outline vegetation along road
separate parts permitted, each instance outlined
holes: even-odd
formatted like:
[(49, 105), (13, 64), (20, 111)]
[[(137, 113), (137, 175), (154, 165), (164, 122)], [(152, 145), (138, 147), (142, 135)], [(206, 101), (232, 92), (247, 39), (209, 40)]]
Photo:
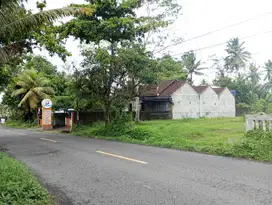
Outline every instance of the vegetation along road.
[(209, 205), (214, 204), (235, 205), (272, 205), (272, 165), (242, 160), (160, 148), (94, 139), (81, 138), (58, 134), (52, 134), (0, 127), (0, 141), (2, 149), (7, 149), (9, 153), (29, 166), (61, 204), (97, 204), (139, 204), (143, 205), (158, 204)]

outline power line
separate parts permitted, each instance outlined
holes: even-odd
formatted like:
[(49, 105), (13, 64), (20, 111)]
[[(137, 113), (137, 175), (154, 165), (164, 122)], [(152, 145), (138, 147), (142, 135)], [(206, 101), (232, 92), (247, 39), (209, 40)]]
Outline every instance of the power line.
[(260, 15), (255, 16), (240, 22), (232, 24), (233, 25), (229, 25), (225, 27), (208, 32), (195, 37), (185, 40), (184, 41), (173, 44), (171, 44), (157, 51), (154, 52), (157, 53), (158, 53), (170, 47), (174, 46), (190, 41), (206, 36), (214, 33), (219, 32), (226, 29), (243, 24), (253, 20), (257, 18), (271, 14), (272, 14), (272, 12), (268, 12), (264, 13)]
[[(192, 50), (186, 51), (189, 52), (193, 51), (191, 52), (193, 52), (201, 50), (203, 50), (215, 47), (226, 44), (228, 42), (223, 42), (221, 43), (215, 44), (213, 45), (200, 48)], [(241, 38), (238, 39), (242, 40), (254, 37), (265, 34), (270, 33), (272, 33), (272, 30), (271, 30), (269, 31), (268, 31), (260, 33), (255, 34)], [(181, 52), (183, 53), (174, 54), (170, 56), (173, 56), (181, 55), (187, 52)]]

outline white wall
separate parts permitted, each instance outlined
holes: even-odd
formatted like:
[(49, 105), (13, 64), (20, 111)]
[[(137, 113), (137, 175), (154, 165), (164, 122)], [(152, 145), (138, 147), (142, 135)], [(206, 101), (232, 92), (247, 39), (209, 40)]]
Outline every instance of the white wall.
[(198, 118), (199, 116), (199, 96), (197, 92), (188, 84), (187, 83), (184, 85), (175, 92), (173, 93), (172, 97), (173, 105), (172, 109), (173, 119), (192, 118)]
[(218, 117), (218, 108), (219, 102), (217, 93), (210, 87), (208, 87), (205, 91), (200, 94), (200, 117), (207, 117), (209, 118)]
[(235, 102), (235, 98), (229, 90), (230, 89), (226, 89), (218, 96), (219, 100), (219, 117), (235, 117), (236, 113)]

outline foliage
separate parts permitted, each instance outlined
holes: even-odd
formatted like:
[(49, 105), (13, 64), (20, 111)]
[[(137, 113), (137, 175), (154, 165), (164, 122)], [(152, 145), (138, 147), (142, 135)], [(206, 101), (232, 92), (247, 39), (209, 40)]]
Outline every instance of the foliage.
[(23, 59), (19, 57), (13, 57), (8, 63), (1, 65), (1, 62), (0, 65), (0, 92), (5, 91), (8, 85), (14, 76), (16, 76), (20, 71), (21, 73), (21, 68), (17, 65), (19, 65), (22, 63)]
[(90, 10), (86, 11), (86, 9), (73, 7), (43, 11), (33, 14), (22, 7), (21, 1), (17, 0), (2, 0), (1, 3), (0, 14), (1, 12), (0, 23), (0, 64), (7, 62), (11, 56), (22, 53), (25, 47), (29, 47), (29, 42), (25, 41), (30, 37), (30, 32), (34, 30), (45, 23), (51, 23), (58, 18), (73, 15), (80, 13), (90, 13)]
[(72, 96), (55, 96), (53, 100), (53, 106), (54, 110), (63, 110), (67, 109), (74, 108), (74, 100)]
[(267, 79), (268, 82), (272, 82), (272, 61), (270, 60), (269, 60), (265, 63), (264, 67), (266, 74), (265, 79), (264, 77), (265, 82)]
[(161, 58), (159, 58), (157, 59), (158, 63), (157, 81), (166, 80), (170, 80), (168, 79), (175, 80), (186, 80), (186, 72), (183, 68), (183, 66), (182, 62), (172, 58), (170, 55), (166, 55)]
[(215, 55), (213, 55), (212, 57), (211, 55), (212, 67), (210, 67), (216, 71), (216, 74), (218, 78), (223, 78), (223, 80), (226, 76), (227, 78), (227, 70), (224, 64), (225, 64), (224, 60), (226, 59), (222, 58), (219, 58)]
[(218, 86), (223, 87), (227, 87), (231, 90), (235, 90), (236, 94), (235, 96), (236, 102), (237, 104), (241, 103), (245, 103), (249, 105), (252, 105), (258, 98), (258, 97), (257, 93), (252, 91), (252, 83), (242, 76), (234, 79), (233, 79), (229, 77), (220, 77), (216, 79), (213, 83)]
[(253, 104), (251, 110), (253, 113), (257, 113), (262, 112), (269, 114), (270, 114), (272, 110), (271, 111), (272, 101), (272, 94), (267, 94), (267, 96), (263, 98), (260, 99)]
[(249, 66), (249, 68), (248, 68), (250, 72), (248, 77), (252, 84), (252, 88), (253, 87), (257, 86), (261, 79), (260, 75), (261, 75), (260, 71), (259, 70), (259, 65), (258, 67), (255, 63), (251, 63)]
[(38, 107), (38, 103), (39, 103), (44, 99), (50, 98), (50, 96), (53, 96), (54, 92), (52, 88), (50, 87), (46, 87), (49, 83), (47, 79), (43, 76), (38, 74), (35, 70), (26, 70), (19, 74), (16, 80), (16, 86), (18, 86), (18, 88), (17, 89), (13, 91), (12, 96), (18, 96), (22, 99), (18, 105), (19, 107), (23, 107), (26, 111), (33, 111)]
[(247, 51), (245, 49), (244, 44), (245, 42), (240, 43), (240, 42), (239, 38), (232, 38), (234, 39), (230, 39), (227, 43), (227, 47), (225, 51), (226, 51), (228, 55), (227, 56), (225, 59), (225, 66), (228, 72), (234, 72), (238, 74), (241, 72), (241, 69), (244, 69), (246, 66), (247, 61), (251, 58), (251, 54)]
[(5, 205), (9, 204), (14, 205), (28, 204), (29, 205), (47, 205), (51, 204), (51, 199), (47, 191), (40, 185), (38, 181), (29, 171), (26, 166), (20, 163), (14, 159), (7, 156), (7, 155), (0, 152), (0, 176), (1, 180), (0, 187), (0, 204)]
[[(72, 134), (80, 136), (102, 138), (112, 140), (117, 140), (139, 144), (143, 144), (176, 149), (185, 150), (218, 155), (239, 157), (263, 161), (268, 161), (272, 162), (272, 134), (267, 132), (265, 133), (257, 131), (250, 132), (245, 135), (244, 130), (244, 122), (243, 118), (218, 118), (216, 119), (197, 119), (175, 120), (168, 120), (148, 121), (135, 124), (133, 128), (129, 130), (119, 129), (114, 129), (110, 131), (111, 128), (105, 128), (102, 123), (98, 123), (91, 126), (80, 126), (75, 129)], [(223, 123), (225, 127), (221, 127)]]
[[(165, 18), (178, 13), (181, 7), (172, 0), (168, 1), (164, 0), (147, 1), (141, 0), (124, 0), (120, 1), (114, 0), (106, 0), (102, 1), (94, 0), (88, 0), (89, 4), (81, 5), (85, 7), (94, 5), (95, 9), (91, 16), (82, 15), (72, 20), (66, 24), (60, 27), (63, 35), (67, 36), (71, 35), (79, 39), (83, 42), (89, 43), (92, 42), (98, 44), (102, 41), (106, 41), (111, 43), (118, 42), (122, 42), (128, 40), (136, 40), (139, 42), (143, 42), (144, 34), (150, 31), (166, 26), (170, 23), (170, 19)], [(157, 13), (157, 15), (136, 17), (136, 10), (140, 8), (144, 5), (154, 6), (154, 3), (157, 7), (157, 12), (160, 8), (164, 9), (164, 13)]]
[(140, 84), (154, 81), (157, 67), (155, 61), (150, 58), (144, 48), (137, 44), (129, 44), (125, 47), (116, 48), (116, 55), (111, 55), (107, 48), (100, 47), (96, 49), (89, 48), (82, 51), (84, 58), (82, 65), (84, 69), (82, 72), (83, 74), (82, 82), (84, 85), (85, 92), (88, 91), (88, 97), (92, 96), (97, 101), (101, 103), (105, 112), (106, 125), (111, 121), (110, 113), (114, 110), (117, 112), (121, 112), (129, 103), (134, 97), (136, 93), (136, 89)]
[(38, 124), (36, 121), (24, 121), (20, 118), (18, 119), (14, 119), (14, 118), (12, 115), (5, 123), (6, 126), (14, 128), (25, 128), (23, 129), (31, 128), (35, 128), (39, 125)]
[(201, 83), (200, 81), (200, 86), (208, 86), (210, 84), (204, 79), (202, 79)]
[(88, 137), (97, 137), (115, 140), (132, 141), (139, 141), (146, 140), (153, 135), (147, 130), (143, 128), (136, 126), (135, 122), (132, 121), (131, 116), (129, 120), (129, 121), (122, 120), (115, 121), (110, 125), (106, 127), (105, 127), (103, 122), (99, 122), (94, 124), (91, 126), (83, 126), (85, 125), (78, 126), (74, 129), (73, 130), (73, 134), (75, 134), (79, 136)]
[(187, 80), (189, 84), (193, 84), (193, 75), (197, 75), (199, 76), (204, 75), (202, 71), (208, 68), (200, 68), (199, 66), (201, 65), (201, 61), (197, 61), (196, 58), (196, 56), (194, 52), (188, 52), (184, 54), (183, 54), (182, 58), (182, 62), (186, 70), (187, 74)]
[[(81, 15), (65, 24), (59, 27), (59, 30), (64, 37), (72, 36), (88, 44), (95, 43), (92, 49), (83, 49), (82, 54), (84, 58), (82, 65), (84, 69), (80, 74), (80, 83), (76, 85), (76, 99), (80, 94), (87, 103), (83, 103), (87, 108), (91, 104), (94, 108), (98, 105), (105, 110), (105, 121), (106, 125), (110, 123), (112, 119), (111, 112), (121, 113), (124, 108), (136, 95), (138, 85), (142, 83), (152, 83), (160, 77), (156, 74), (159, 69), (159, 65), (146, 50), (143, 40), (147, 32), (154, 31), (167, 26), (171, 20), (167, 17), (175, 15), (179, 11), (180, 7), (172, 1), (160, 0), (153, 1), (131, 0), (125, 0), (119, 1), (115, 0), (95, 1), (88, 0), (89, 4), (81, 5), (83, 7), (96, 7), (91, 16), (85, 15)], [(165, 8), (164, 13), (147, 16), (137, 16), (136, 11), (146, 4), (151, 5), (157, 5), (157, 8)], [(85, 95), (91, 100), (86, 101)], [(176, 11), (172, 13), (169, 11)]]
[(241, 143), (236, 145), (234, 148), (236, 151), (235, 156), (244, 157), (256, 160), (267, 161), (271, 162), (272, 160), (272, 133), (270, 132), (266, 132), (259, 130), (255, 130), (247, 133), (245, 137)]

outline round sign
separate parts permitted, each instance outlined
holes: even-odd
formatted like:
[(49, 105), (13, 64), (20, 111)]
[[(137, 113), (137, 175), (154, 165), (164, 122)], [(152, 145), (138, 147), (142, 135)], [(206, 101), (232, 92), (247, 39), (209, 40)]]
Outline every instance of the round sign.
[(42, 102), (42, 106), (45, 108), (51, 108), (52, 106), (52, 101), (49, 99), (44, 99)]

